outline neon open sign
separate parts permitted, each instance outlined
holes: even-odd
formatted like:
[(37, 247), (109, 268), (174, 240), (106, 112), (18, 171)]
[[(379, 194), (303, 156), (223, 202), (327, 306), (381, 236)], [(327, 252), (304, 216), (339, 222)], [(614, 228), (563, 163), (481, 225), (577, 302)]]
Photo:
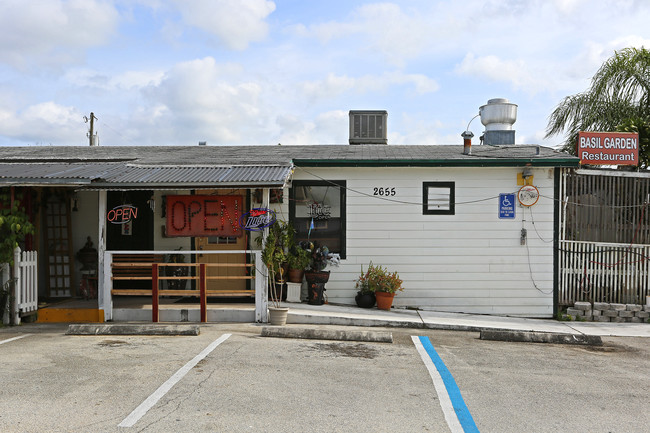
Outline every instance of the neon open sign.
[(129, 205), (119, 205), (107, 212), (107, 219), (110, 223), (115, 224), (125, 224), (137, 218), (138, 210), (135, 206)]
[(173, 196), (169, 195), (166, 199), (166, 213), (167, 217), (166, 230), (166, 236), (197, 236), (201, 237), (212, 236), (233, 237), (242, 236), (242, 231), (239, 225), (239, 219), (242, 211), (243, 197), (239, 196), (193, 195)]

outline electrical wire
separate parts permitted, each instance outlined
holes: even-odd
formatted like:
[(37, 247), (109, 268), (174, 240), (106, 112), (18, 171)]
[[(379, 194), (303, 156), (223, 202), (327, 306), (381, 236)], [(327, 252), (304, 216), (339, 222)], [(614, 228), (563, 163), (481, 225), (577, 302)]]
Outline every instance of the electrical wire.
[[(311, 172), (307, 170), (302, 167), (295, 167), (306, 173), (339, 189), (352, 192), (360, 195), (379, 200), (391, 202), (401, 204), (413, 205), (422, 207), (422, 202), (413, 202), (372, 195), (371, 194), (356, 190), (348, 187), (344, 187), (338, 184), (320, 176)], [(476, 203), (487, 201), (500, 198), (497, 196), (492, 196), (485, 198), (461, 202), (456, 202), (455, 205), (471, 204)], [(298, 201), (305, 201), (303, 200), (295, 200)], [(511, 193), (517, 193), (515, 191)]]

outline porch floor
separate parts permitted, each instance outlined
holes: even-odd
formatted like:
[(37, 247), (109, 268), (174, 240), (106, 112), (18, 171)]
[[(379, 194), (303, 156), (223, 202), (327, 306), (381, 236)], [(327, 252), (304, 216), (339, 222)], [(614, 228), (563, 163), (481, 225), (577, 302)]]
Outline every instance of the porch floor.
[[(67, 323), (84, 322), (104, 322), (103, 312), (98, 309), (97, 299), (68, 299), (49, 304), (39, 309), (38, 316), (38, 322), (63, 322)], [(250, 302), (244, 302), (238, 299), (208, 299), (208, 321), (239, 322), (254, 322), (255, 306), (253, 298)], [(113, 322), (130, 321), (152, 321), (152, 302), (151, 297), (129, 296), (114, 296), (113, 301)], [(174, 322), (179, 321), (199, 322), (200, 308), (198, 299), (171, 298), (161, 297), (159, 301), (159, 311), (160, 321)]]

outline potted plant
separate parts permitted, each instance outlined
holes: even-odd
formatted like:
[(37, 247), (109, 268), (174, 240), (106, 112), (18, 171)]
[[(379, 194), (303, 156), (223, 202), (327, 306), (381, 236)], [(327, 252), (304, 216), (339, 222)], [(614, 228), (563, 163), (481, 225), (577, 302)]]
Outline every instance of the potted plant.
[(324, 298), (325, 284), (329, 280), (330, 272), (323, 270), (330, 264), (338, 264), (338, 255), (330, 253), (328, 247), (319, 243), (318, 241), (310, 242), (303, 241), (299, 245), (310, 253), (310, 261), (308, 267), (304, 274), (308, 285), (308, 303), (314, 305), (321, 305), (325, 303)]
[(269, 296), (271, 303), (269, 307), (269, 320), (272, 325), (285, 325), (288, 313), (288, 307), (281, 307), (282, 293), (282, 287), (284, 283), (284, 275), (285, 271), (283, 265), (287, 259), (285, 248), (286, 238), (286, 224), (280, 222), (276, 222), (271, 226), (263, 247), (261, 256), (263, 262), (268, 269), (268, 278)]
[(368, 272), (364, 273), (362, 265), (361, 270), (361, 274), (356, 281), (356, 287), (358, 290), (355, 300), (358, 306), (362, 308), (371, 308), (375, 306), (376, 301), (375, 290), (375, 286), (370, 284), (370, 280)]
[(387, 268), (380, 266), (374, 266), (371, 261), (365, 273), (362, 271), (360, 277), (357, 281), (357, 288), (367, 291), (372, 291), (375, 295), (378, 309), (390, 310), (395, 295), (397, 291), (403, 291), (402, 282), (397, 272), (389, 272)]
[(299, 245), (293, 245), (290, 249), (287, 257), (288, 267), (288, 281), (295, 283), (301, 283), (302, 281), (305, 269), (309, 266), (311, 259), (310, 252), (304, 249)]

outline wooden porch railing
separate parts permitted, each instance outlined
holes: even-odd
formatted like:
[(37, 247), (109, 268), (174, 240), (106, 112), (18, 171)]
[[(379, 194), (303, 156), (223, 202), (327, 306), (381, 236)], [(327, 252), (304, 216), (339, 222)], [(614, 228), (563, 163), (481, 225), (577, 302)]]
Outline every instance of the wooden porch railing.
[[(266, 267), (262, 264), (260, 251), (178, 251), (168, 252), (158, 251), (154, 253), (134, 251), (106, 252), (105, 267), (110, 273), (105, 273), (104, 284), (110, 284), (110, 290), (103, 289), (110, 294), (110, 304), (112, 309), (112, 295), (141, 296), (152, 296), (152, 322), (159, 322), (159, 297), (166, 296), (198, 297), (201, 311), (201, 322), (207, 321), (207, 297), (247, 296), (255, 297), (256, 313), (256, 321), (263, 322), (267, 321), (266, 305)], [(162, 263), (163, 254), (241, 254), (243, 253), (253, 255), (251, 263)], [(251, 280), (252, 289), (209, 289), (208, 280)], [(113, 289), (112, 282), (120, 280), (125, 281), (151, 281), (151, 289)], [(196, 289), (172, 289), (159, 287), (162, 281), (196, 281)], [(250, 269), (243, 275), (209, 275), (210, 268), (229, 268)], [(188, 269), (187, 275), (161, 275), (161, 270), (170, 267)]]

